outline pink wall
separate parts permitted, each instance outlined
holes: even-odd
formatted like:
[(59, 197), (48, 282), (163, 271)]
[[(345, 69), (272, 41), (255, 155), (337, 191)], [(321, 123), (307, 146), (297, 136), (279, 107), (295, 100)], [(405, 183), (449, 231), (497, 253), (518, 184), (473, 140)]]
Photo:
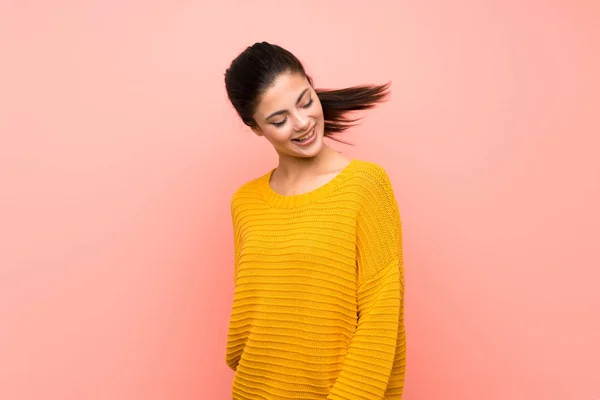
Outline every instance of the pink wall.
[(370, 3), (341, 1), (257, 2), (111, 1), (81, 2), (1, 2), (0, 15), (0, 399), (15, 400), (227, 399), (232, 375), (224, 363), (224, 348), (232, 291), (232, 255), (228, 197), (239, 184), (271, 168), (277, 160), (268, 145), (244, 129), (227, 104), (222, 81), (225, 65), (245, 46), (261, 39), (283, 44), (302, 58), (320, 86), (337, 86), (393, 80), (393, 100), (370, 113), (360, 128), (350, 135), (357, 147), (336, 146), (354, 157), (378, 161), (388, 169), (398, 192), (405, 232), (409, 358), (405, 400), (600, 399), (600, 271), (600, 193), (599, 128), (600, 58), (597, 2), (518, 1), (484, 2), (474, 0), (402, 2), (389, 0)]

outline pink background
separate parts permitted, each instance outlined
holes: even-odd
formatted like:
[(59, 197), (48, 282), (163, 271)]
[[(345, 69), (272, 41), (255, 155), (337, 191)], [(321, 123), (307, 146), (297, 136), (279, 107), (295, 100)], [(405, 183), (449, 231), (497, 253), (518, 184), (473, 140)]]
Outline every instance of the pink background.
[(393, 80), (392, 101), (367, 114), (361, 127), (348, 135), (356, 147), (335, 146), (352, 157), (375, 161), (389, 169), (403, 214), (407, 286), (408, 367), (405, 400), (600, 399), (600, 227), (599, 10), (597, 1), (370, 1), (260, 1), (96, 1), (4, 1), (0, 6), (0, 394), (1, 400), (228, 399), (232, 377), (224, 362), (226, 332), (232, 297), (232, 251), (229, 199), (233, 189), (277, 164), (270, 146), (249, 132), (236, 117), (226, 99), (222, 76), (229, 61), (247, 45), (263, 39), (284, 45), (300, 57), (321, 88)]

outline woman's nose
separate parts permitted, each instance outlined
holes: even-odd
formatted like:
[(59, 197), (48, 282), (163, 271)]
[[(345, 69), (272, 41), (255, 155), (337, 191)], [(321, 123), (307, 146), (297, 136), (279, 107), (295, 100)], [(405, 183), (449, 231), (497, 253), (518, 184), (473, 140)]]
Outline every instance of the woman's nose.
[(296, 117), (295, 130), (298, 131), (303, 131), (307, 129), (310, 125), (310, 121), (308, 117), (303, 115), (299, 115)]

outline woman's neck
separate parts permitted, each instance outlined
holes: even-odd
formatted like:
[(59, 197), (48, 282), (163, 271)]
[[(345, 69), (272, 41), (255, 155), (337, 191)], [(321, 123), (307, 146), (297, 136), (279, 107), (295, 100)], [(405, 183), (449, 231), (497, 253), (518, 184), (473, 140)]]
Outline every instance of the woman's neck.
[(338, 152), (329, 146), (325, 144), (317, 156), (309, 158), (291, 157), (284, 157), (280, 156), (279, 160), (279, 164), (276, 170), (277, 180), (281, 179), (292, 182), (304, 179), (304, 177), (308, 177), (330, 172), (342, 168), (346, 165), (348, 160)]

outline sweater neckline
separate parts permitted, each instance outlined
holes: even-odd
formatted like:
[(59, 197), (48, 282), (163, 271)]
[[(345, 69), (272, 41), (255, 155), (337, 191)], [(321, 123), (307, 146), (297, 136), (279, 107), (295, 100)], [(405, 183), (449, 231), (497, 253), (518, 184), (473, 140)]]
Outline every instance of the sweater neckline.
[(270, 184), (271, 177), (276, 168), (271, 169), (268, 173), (263, 176), (261, 180), (261, 191), (265, 199), (271, 206), (279, 208), (291, 208), (303, 206), (313, 203), (337, 188), (356, 167), (359, 160), (351, 159), (348, 165), (344, 167), (341, 171), (330, 180), (316, 189), (304, 193), (293, 195), (284, 195), (280, 194), (273, 189)]

